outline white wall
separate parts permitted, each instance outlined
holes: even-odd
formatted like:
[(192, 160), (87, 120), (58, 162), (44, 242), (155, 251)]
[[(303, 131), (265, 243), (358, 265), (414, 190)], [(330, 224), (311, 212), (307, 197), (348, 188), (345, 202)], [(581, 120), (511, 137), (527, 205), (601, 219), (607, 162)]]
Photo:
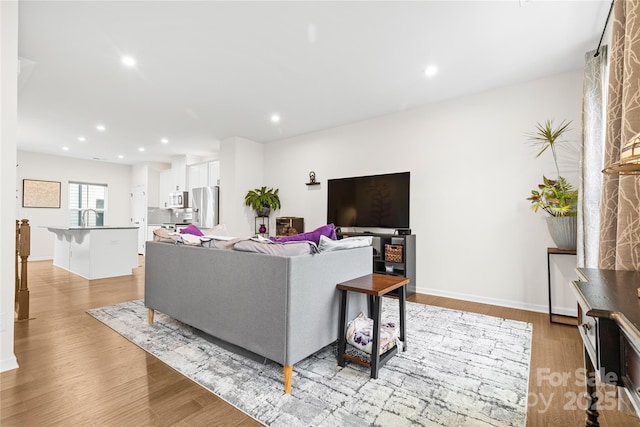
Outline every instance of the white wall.
[(107, 184), (108, 190), (107, 212), (105, 225), (116, 226), (128, 226), (130, 217), (130, 192), (132, 185), (132, 174), (130, 166), (110, 163), (47, 155), (23, 151), (18, 151), (17, 183), (18, 193), (18, 200), (22, 201), (22, 179), (31, 179), (55, 181), (61, 181), (61, 209), (35, 208), (23, 208), (20, 201), (14, 213), (15, 218), (29, 218), (32, 229), (31, 236), (31, 253), (30, 260), (53, 259), (54, 235), (42, 227), (51, 226), (65, 226), (69, 225), (68, 198), (68, 187), (69, 181), (78, 181), (99, 184)]
[[(255, 213), (245, 206), (244, 197), (247, 191), (264, 185), (271, 186), (269, 182), (264, 181), (264, 171), (265, 167), (264, 154), (265, 146), (243, 138), (233, 137), (221, 141), (220, 148), (220, 201), (219, 222), (226, 225), (230, 235), (235, 236), (246, 236), (255, 234), (254, 219)], [(275, 216), (272, 212), (271, 219), (275, 225)]]
[(159, 185), (160, 181), (160, 171), (171, 169), (171, 164), (165, 163), (149, 162), (145, 162), (131, 166), (131, 187), (142, 185), (145, 189), (147, 197), (147, 207), (159, 207), (160, 205)]
[[(526, 198), (542, 179), (542, 173), (555, 176), (551, 155), (535, 159), (536, 150), (527, 141), (525, 134), (534, 131), (536, 123), (548, 119), (573, 120), (573, 130), (568, 137), (574, 140), (575, 149), (562, 154), (570, 159), (561, 162), (561, 173), (577, 186), (577, 146), (580, 132), (582, 72), (571, 72), (541, 80), (470, 96), (429, 107), (409, 111), (268, 144), (265, 153), (265, 165), (279, 165), (265, 168), (265, 182), (279, 188), (283, 207), (277, 216), (300, 216), (305, 218), (305, 231), (326, 223), (327, 179), (405, 171), (411, 171), (410, 223), (413, 233), (417, 235), (417, 288), (419, 292), (442, 295), (540, 311), (547, 311), (546, 248), (555, 246), (546, 231), (545, 214), (532, 212)], [(305, 186), (310, 170), (314, 170), (321, 186)]]
[(2, 200), (0, 207), (0, 242), (4, 243), (0, 247), (0, 372), (17, 368), (18, 364), (14, 352), (14, 313), (15, 275), (14, 261), (15, 257), (15, 199), (16, 179), (15, 171), (16, 157), (17, 118), (18, 22), (18, 1), (1, 1), (0, 6), (0, 147), (0, 193)]

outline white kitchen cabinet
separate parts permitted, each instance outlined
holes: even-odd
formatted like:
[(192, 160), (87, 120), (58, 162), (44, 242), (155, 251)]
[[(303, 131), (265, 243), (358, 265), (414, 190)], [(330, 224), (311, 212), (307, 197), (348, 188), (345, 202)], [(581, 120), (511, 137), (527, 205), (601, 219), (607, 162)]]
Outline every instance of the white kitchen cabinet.
[(172, 190), (172, 179), (173, 175), (171, 169), (160, 171), (159, 176), (159, 195), (158, 199), (160, 208), (166, 208), (168, 205), (168, 198), (169, 194)]
[(187, 160), (186, 156), (172, 159), (172, 169), (171, 167), (172, 175), (172, 187), (170, 191), (187, 191)]
[(190, 193), (193, 188), (203, 187), (208, 185), (208, 163), (199, 163), (187, 167), (188, 179), (188, 189)]
[(46, 227), (55, 234), (53, 265), (69, 271), (90, 280), (128, 275), (132, 274), (134, 268), (138, 267), (138, 227)]
[(220, 172), (219, 161), (210, 161), (187, 166), (188, 182), (188, 190), (190, 191), (194, 188), (220, 185), (218, 184)]

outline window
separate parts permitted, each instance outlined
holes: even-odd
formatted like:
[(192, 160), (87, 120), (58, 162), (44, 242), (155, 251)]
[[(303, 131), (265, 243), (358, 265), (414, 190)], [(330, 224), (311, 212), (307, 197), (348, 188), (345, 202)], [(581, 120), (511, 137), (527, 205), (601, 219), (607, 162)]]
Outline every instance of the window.
[(104, 226), (107, 207), (107, 185), (103, 184), (93, 184), (77, 182), (69, 182), (69, 213), (70, 217), (69, 226)]

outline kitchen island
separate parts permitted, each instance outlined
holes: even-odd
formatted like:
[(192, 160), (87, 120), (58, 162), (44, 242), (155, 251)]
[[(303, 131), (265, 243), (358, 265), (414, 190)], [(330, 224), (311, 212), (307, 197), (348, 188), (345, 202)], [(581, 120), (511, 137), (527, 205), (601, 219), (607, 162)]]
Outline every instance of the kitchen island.
[(132, 275), (132, 270), (138, 266), (138, 227), (130, 227), (91, 226), (87, 227), (45, 227), (55, 235), (54, 254), (53, 264), (89, 280), (128, 275)]

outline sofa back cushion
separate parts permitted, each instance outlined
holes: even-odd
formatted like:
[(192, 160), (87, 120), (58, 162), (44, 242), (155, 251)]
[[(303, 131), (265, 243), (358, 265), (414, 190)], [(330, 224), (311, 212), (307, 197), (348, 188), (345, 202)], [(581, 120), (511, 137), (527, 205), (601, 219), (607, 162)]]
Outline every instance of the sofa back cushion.
[(318, 246), (319, 252), (330, 251), (334, 251), (339, 250), (370, 246), (372, 245), (373, 237), (371, 236), (357, 236), (345, 238), (341, 240), (332, 240), (324, 236), (320, 236), (320, 242)]

